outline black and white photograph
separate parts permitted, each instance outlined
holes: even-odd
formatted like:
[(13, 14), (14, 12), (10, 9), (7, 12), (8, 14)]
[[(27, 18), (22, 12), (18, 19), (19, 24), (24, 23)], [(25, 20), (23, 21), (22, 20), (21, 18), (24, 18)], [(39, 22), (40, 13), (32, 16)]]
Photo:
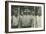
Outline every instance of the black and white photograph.
[(30, 3), (26, 2), (8, 2), (8, 18), (9, 16), (8, 21), (8, 32), (12, 32), (21, 31), (37, 31), (44, 30), (44, 3), (35, 3), (31, 2), (33, 3), (29, 2)]
[(41, 15), (42, 17), (41, 12), (41, 7), (39, 6), (18, 6), (12, 5), (11, 8), (11, 12), (12, 10), (11, 15), (11, 27), (14, 28), (41, 28)]

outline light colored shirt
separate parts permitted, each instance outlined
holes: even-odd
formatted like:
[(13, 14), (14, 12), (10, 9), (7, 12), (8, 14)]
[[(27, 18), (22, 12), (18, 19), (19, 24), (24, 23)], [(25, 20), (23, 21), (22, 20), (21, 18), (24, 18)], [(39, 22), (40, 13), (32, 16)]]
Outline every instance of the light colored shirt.
[(22, 18), (22, 26), (31, 26), (32, 22), (31, 24), (31, 16), (29, 15), (26, 16), (25, 14)]
[(35, 16), (31, 15), (32, 25), (33, 29), (35, 27), (35, 23), (36, 21), (35, 20)]
[(19, 21), (19, 17), (17, 16), (16, 18), (15, 15), (11, 16), (13, 17), (12, 21), (13, 19), (13, 24), (11, 25), (15, 26), (18, 25)]
[(37, 27), (41, 27), (41, 16), (37, 16)]

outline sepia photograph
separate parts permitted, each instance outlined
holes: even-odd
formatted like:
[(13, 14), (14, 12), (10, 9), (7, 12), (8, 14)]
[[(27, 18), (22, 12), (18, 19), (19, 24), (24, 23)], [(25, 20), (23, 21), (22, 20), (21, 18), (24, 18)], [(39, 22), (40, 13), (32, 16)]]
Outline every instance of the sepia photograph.
[[(8, 17), (8, 22), (6, 28), (8, 29), (5, 31), (9, 32), (16, 32), (19, 31), (17, 32), (26, 31), (42, 31), (43, 30), (44, 32), (44, 26), (45, 28), (44, 23), (44, 3), (38, 3), (28, 2), (30, 3), (26, 2), (5, 2), (7, 3), (6, 8), (7, 8), (9, 9), (4, 9), (9, 13), (7, 13)], [(8, 4), (8, 8), (7, 6)], [(9, 11), (7, 11), (7, 10), (8, 10)], [(7, 26), (8, 26), (8, 27), (7, 28)], [(8, 30), (9, 31), (7, 31), (7, 30)]]

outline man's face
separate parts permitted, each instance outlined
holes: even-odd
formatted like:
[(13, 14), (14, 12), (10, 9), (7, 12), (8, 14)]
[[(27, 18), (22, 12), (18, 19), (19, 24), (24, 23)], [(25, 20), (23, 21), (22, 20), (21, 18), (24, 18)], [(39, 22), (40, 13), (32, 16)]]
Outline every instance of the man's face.
[(24, 10), (24, 15), (27, 15), (27, 9)]
[(30, 10), (27, 10), (27, 14), (30, 15), (31, 15), (31, 14)]
[(23, 15), (23, 10), (21, 10), (20, 15)]
[(18, 11), (16, 9), (14, 12), (14, 15), (17, 15), (18, 13)]
[(32, 11), (32, 15), (35, 15), (35, 11)]
[(38, 11), (38, 15), (41, 15), (41, 13), (42, 12)]

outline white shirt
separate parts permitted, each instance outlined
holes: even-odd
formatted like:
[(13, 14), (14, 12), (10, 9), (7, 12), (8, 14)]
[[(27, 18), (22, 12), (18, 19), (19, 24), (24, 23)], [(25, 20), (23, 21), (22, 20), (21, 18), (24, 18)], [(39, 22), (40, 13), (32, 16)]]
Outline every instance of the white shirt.
[(37, 16), (37, 27), (41, 27), (41, 16)]
[(30, 15), (24, 15), (22, 19), (22, 26), (31, 26), (31, 19)]
[(13, 17), (12, 21), (13, 19), (13, 24), (11, 25), (15, 26), (18, 25), (19, 19), (19, 17), (15, 17), (15, 15), (11, 16)]

